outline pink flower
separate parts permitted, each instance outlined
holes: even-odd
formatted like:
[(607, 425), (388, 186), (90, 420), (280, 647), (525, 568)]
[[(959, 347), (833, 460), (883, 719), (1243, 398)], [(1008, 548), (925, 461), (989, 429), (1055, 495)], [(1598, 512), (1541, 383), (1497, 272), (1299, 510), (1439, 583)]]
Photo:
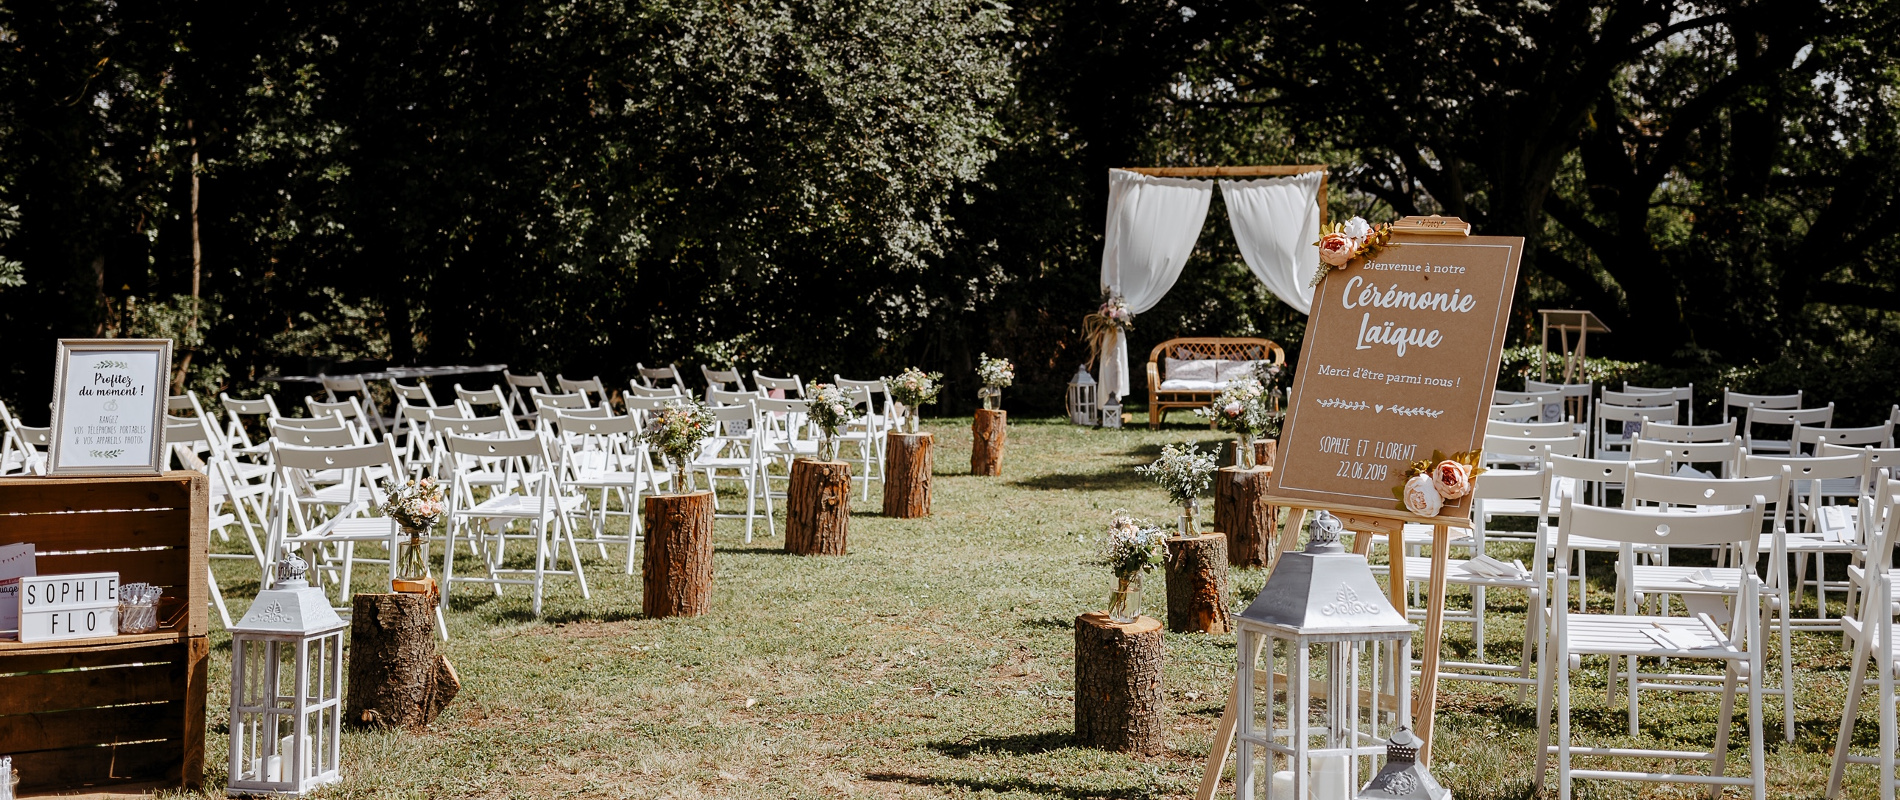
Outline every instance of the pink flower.
[(1238, 401), (1227, 404), (1223, 409), (1226, 414), (1231, 417), (1235, 417), (1239, 416), (1242, 410), (1242, 405)]
[(1471, 490), (1470, 468), (1458, 462), (1447, 460), (1441, 462), (1433, 468), (1432, 478), (1436, 492), (1446, 500), (1455, 500), (1466, 496)]
[(1320, 258), (1323, 263), (1333, 267), (1342, 267), (1350, 262), (1357, 250), (1356, 242), (1342, 233), (1329, 233), (1324, 235), (1318, 244)]
[(1405, 483), (1402, 494), (1406, 509), (1419, 516), (1434, 517), (1439, 514), (1443, 501), (1430, 475), (1422, 474), (1413, 477)]

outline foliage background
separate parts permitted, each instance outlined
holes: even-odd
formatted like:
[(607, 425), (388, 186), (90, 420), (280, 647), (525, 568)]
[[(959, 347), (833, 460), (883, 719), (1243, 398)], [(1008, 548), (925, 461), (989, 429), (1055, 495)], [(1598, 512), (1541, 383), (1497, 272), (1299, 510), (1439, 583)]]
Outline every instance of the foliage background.
[[(225, 0), (0, 2), (0, 343), (0, 399), (38, 423), (55, 336), (172, 335), (190, 357), (183, 381), (201, 391), (275, 389), (264, 378), (339, 363), (488, 363), (623, 381), (637, 363), (722, 364), (807, 376), (890, 374), (913, 364), (949, 374), (948, 408), (970, 405), (977, 352), (1018, 362), (1012, 408), (1050, 411), (1083, 355), (1078, 321), (1095, 303), (1107, 169), (1118, 165), (1330, 164), (1333, 214), (1458, 213), (1485, 231), (1531, 239), (1513, 335), (1534, 342), (1532, 308), (1590, 307), (1616, 330), (1592, 343), (1645, 380), (1766, 391), (1804, 387), (1852, 424), (1884, 418), (1891, 401), (1900, 283), (1892, 242), (1899, 180), (1895, 4), (1871, 1), (1306, 3), (1247, 0), (1093, 2), (584, 0), (242, 3)], [(1240, 263), (1219, 200), (1176, 290), (1137, 323), (1131, 354), (1173, 335), (1267, 335), (1297, 351), (1304, 320), (1265, 294)]]

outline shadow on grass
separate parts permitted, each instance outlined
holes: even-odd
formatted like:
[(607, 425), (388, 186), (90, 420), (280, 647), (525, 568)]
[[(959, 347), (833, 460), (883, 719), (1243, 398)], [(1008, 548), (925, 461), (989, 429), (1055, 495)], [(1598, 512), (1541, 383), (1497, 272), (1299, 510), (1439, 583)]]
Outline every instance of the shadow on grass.
[(1032, 618), (1020, 621), (1021, 626), (1029, 628), (1035, 628), (1051, 630), (1073, 630), (1076, 622), (1071, 618), (1049, 617)]
[(1046, 491), (1067, 490), (1099, 491), (1135, 489), (1149, 485), (1148, 480), (1134, 472), (1131, 466), (1085, 473), (1067, 473), (1047, 474), (1007, 482), (1012, 487)]
[(870, 781), (963, 790), (969, 792), (986, 792), (998, 794), (1024, 793), (1036, 796), (1070, 798), (1074, 800), (1144, 800), (1155, 796), (1153, 790), (1142, 787), (1130, 787), (1108, 790), (1099, 790), (1065, 785), (1021, 777), (990, 779), (947, 777), (894, 773), (867, 773), (864, 778)]
[(926, 745), (931, 749), (951, 758), (965, 758), (975, 755), (997, 754), (1026, 755), (1042, 754), (1075, 746), (1072, 732), (1064, 730), (999, 736), (981, 737), (969, 735), (957, 740), (934, 742)]

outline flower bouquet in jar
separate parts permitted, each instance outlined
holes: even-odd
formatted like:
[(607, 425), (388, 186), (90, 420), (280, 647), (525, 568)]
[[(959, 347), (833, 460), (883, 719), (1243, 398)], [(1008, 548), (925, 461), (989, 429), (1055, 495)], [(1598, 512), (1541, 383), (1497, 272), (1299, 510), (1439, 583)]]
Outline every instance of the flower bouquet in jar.
[(892, 399), (901, 406), (904, 415), (901, 430), (907, 433), (919, 433), (921, 423), (920, 406), (934, 401), (942, 388), (941, 382), (943, 377), (941, 372), (926, 373), (912, 366), (896, 377), (886, 380)]
[(672, 494), (686, 494), (692, 490), (688, 466), (697, 454), (702, 443), (716, 432), (717, 423), (711, 409), (703, 403), (689, 399), (674, 402), (654, 413), (640, 435), (640, 441), (661, 452), (670, 465)]
[(1165, 561), (1167, 554), (1165, 540), (1168, 534), (1165, 528), (1148, 524), (1129, 515), (1125, 510), (1118, 509), (1111, 513), (1101, 545), (1100, 555), (1095, 564), (1109, 567), (1116, 581), (1110, 595), (1108, 614), (1117, 623), (1131, 623), (1144, 612), (1141, 597), (1142, 574), (1155, 569)]
[(862, 416), (857, 404), (844, 390), (834, 384), (811, 381), (806, 386), (804, 392), (808, 407), (808, 417), (820, 433), (816, 460), (822, 462), (837, 461), (839, 435), (848, 425)]

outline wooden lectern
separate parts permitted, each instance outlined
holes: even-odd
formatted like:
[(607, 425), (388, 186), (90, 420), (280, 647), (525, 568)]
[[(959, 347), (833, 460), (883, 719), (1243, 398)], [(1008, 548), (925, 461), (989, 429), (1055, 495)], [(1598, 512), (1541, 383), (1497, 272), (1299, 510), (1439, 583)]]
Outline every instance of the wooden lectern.
[[(1611, 330), (1589, 310), (1567, 310), (1539, 309), (1542, 320), (1542, 350), (1538, 366), (1538, 381), (1547, 382), (1546, 374), (1547, 356), (1550, 351), (1549, 340), (1554, 330), (1557, 334), (1564, 359), (1564, 371), (1560, 383), (1569, 384), (1577, 374), (1581, 373), (1586, 351), (1588, 333), (1607, 333)], [(1571, 334), (1576, 334), (1576, 345), (1574, 352), (1570, 347)]]

